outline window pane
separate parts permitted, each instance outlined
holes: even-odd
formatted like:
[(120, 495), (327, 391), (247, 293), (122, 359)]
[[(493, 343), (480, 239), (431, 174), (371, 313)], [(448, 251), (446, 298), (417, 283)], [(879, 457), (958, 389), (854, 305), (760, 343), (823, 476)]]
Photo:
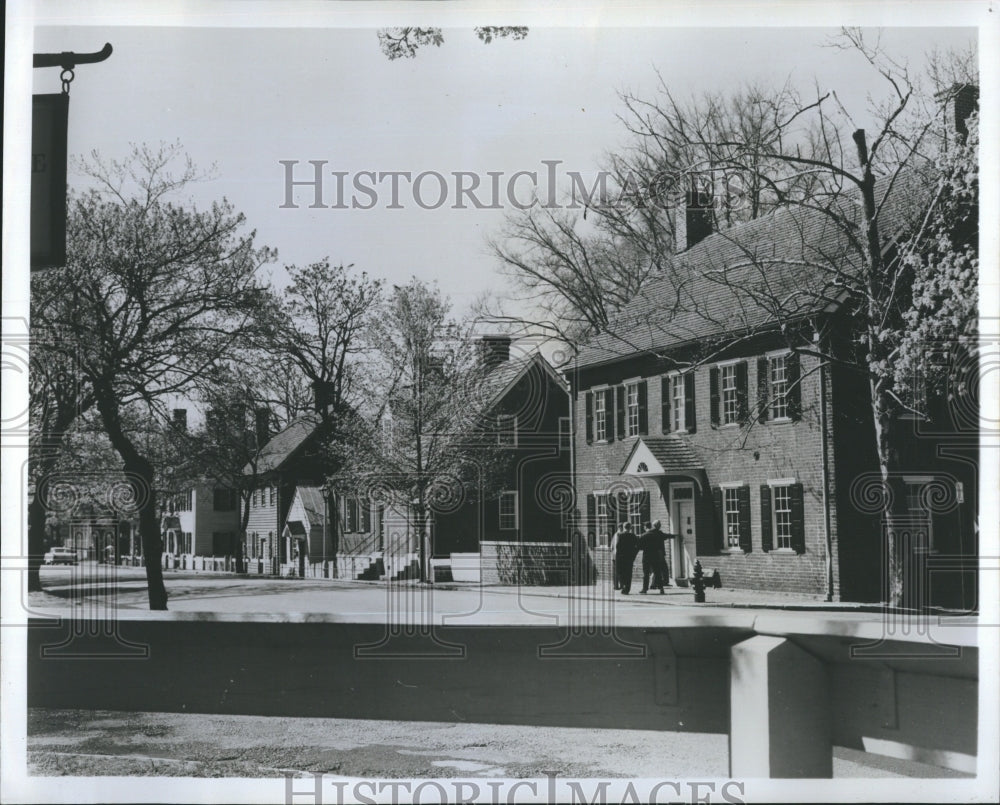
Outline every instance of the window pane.
[(774, 486), (773, 491), (773, 507), (775, 542), (777, 548), (792, 548), (791, 509), (791, 495), (789, 486)]
[(788, 390), (787, 365), (787, 355), (773, 356), (770, 360), (770, 386), (771, 414), (772, 418), (783, 418), (788, 416), (788, 412), (786, 395)]
[(626, 399), (626, 436), (636, 436), (639, 432), (639, 397), (638, 384), (630, 384), (627, 386)]
[(734, 488), (726, 488), (724, 491), (724, 509), (727, 540), (727, 546), (731, 548), (740, 548), (739, 520), (739, 508), (738, 489)]
[(684, 430), (686, 426), (685, 419), (685, 409), (684, 378), (680, 375), (674, 375), (671, 380), (671, 406), (672, 426), (675, 431)]
[(737, 369), (735, 364), (721, 367), (722, 402), (723, 406), (723, 424), (730, 424), (738, 421)]

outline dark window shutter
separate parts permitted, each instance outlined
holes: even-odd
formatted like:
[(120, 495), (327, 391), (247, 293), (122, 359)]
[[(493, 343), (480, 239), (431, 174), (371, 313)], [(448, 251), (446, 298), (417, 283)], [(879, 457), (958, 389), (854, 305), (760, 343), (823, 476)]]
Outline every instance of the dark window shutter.
[(670, 382), (669, 377), (665, 376), (661, 378), (661, 424), (662, 432), (666, 434), (671, 431), (670, 398)]
[(803, 486), (800, 482), (790, 485), (792, 547), (797, 553), (801, 554), (805, 552), (804, 504), (803, 497)]
[(357, 498), (347, 498), (346, 515), (347, 522), (346, 527), (346, 531), (352, 533), (357, 531)]
[(695, 381), (695, 373), (692, 371), (684, 376), (685, 419), (685, 425), (688, 433), (696, 433)]
[(638, 385), (638, 403), (639, 435), (644, 436), (648, 434), (648, 415), (647, 392), (647, 381), (641, 381)]
[(586, 495), (586, 527), (588, 534), (596, 534), (598, 528), (596, 514), (596, 500), (595, 495), (591, 493)]
[(760, 357), (757, 361), (758, 410), (758, 422), (765, 423), (769, 418), (769, 409), (768, 396), (770, 379), (769, 374), (769, 360), (765, 357)]
[(365, 533), (371, 532), (371, 515), (370, 504), (367, 499), (363, 498), (359, 500), (359, 504), (361, 516), (361, 531)]
[(593, 443), (594, 425), (594, 405), (592, 392), (586, 392), (585, 397), (586, 440), (588, 444)]
[(720, 423), (720, 373), (718, 367), (712, 367), (710, 371), (710, 403), (711, 423), (712, 427), (718, 427)]
[(788, 414), (791, 419), (796, 421), (801, 419), (801, 387), (800, 380), (801, 376), (800, 365), (800, 357), (798, 353), (792, 352), (787, 357), (786, 361), (788, 384), (788, 393), (787, 397), (788, 405)]
[(740, 548), (747, 553), (752, 552), (751, 524), (750, 505), (750, 487), (745, 485), (737, 489), (739, 512), (739, 536)]
[(721, 487), (712, 487), (713, 513), (713, 521), (715, 525), (717, 537), (715, 542), (721, 549), (725, 549), (728, 545), (723, 504), (723, 493)]
[[(606, 441), (610, 443), (614, 441), (616, 436), (616, 427), (615, 429), (616, 415), (615, 405), (616, 397), (616, 389), (612, 386), (599, 393), (605, 394), (605, 421)], [(617, 435), (621, 435), (619, 430)]]
[(641, 495), (640, 504), (640, 519), (643, 525), (650, 520), (650, 496), (648, 490), (644, 490), (639, 493)]
[(738, 422), (745, 423), (749, 417), (748, 394), (748, 370), (746, 361), (742, 361), (736, 364), (737, 399), (738, 403)]
[(763, 551), (768, 552), (772, 549), (773, 530), (772, 521), (772, 503), (770, 487), (766, 484), (761, 484), (760, 489), (761, 521), (761, 543)]
[(626, 387), (620, 384), (616, 389), (616, 398), (617, 420), (616, 433), (618, 438), (622, 439), (626, 437), (625, 423), (626, 401)]

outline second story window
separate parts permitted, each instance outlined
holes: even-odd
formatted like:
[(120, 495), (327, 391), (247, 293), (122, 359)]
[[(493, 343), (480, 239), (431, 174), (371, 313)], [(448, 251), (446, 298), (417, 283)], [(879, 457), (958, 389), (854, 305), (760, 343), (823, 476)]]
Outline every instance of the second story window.
[(503, 446), (513, 447), (517, 447), (517, 416), (509, 414), (502, 414), (497, 417), (498, 443)]
[(769, 377), (771, 408), (770, 413), (772, 419), (782, 419), (788, 417), (788, 402), (787, 398), (788, 386), (788, 374), (787, 369), (788, 355), (779, 355), (770, 357), (770, 379)]
[(607, 402), (609, 391), (605, 390), (594, 393), (594, 436), (597, 441), (606, 441), (608, 434), (607, 424), (608, 410)]
[(737, 378), (737, 364), (730, 364), (721, 367), (720, 373), (721, 389), (722, 416), (721, 421), (724, 425), (739, 422), (739, 398)]
[(639, 383), (631, 383), (626, 386), (626, 413), (625, 436), (630, 437), (639, 435), (640, 429), (640, 418)]
[(518, 493), (515, 491), (505, 491), (501, 493), (499, 500), (499, 521), (498, 525), (500, 530), (516, 530), (518, 526), (517, 509), (517, 499)]
[(683, 375), (675, 374), (670, 379), (672, 429), (675, 431), (681, 431), (686, 429), (685, 416), (685, 379)]
[(222, 488), (215, 488), (213, 491), (213, 510), (224, 512), (233, 511), (236, 507), (236, 491), (232, 489)]
[(758, 362), (757, 378), (758, 390), (758, 418), (760, 422), (798, 420), (801, 416), (801, 393), (799, 356), (796, 352), (786, 351), (759, 357)]

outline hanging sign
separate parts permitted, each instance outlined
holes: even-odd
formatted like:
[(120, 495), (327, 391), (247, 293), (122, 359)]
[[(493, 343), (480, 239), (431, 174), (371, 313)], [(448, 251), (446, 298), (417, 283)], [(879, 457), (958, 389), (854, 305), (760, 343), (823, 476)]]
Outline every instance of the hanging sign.
[(33, 95), (32, 128), (30, 233), (31, 270), (66, 265), (66, 221), (67, 203), (66, 194), (68, 107), (69, 93)]

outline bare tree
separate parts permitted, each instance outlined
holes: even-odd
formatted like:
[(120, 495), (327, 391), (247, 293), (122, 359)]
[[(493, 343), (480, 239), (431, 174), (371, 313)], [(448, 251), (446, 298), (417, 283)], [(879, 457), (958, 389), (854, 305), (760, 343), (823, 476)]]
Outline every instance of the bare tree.
[(71, 198), (68, 225), (68, 261), (65, 268), (53, 270), (51, 280), (60, 291), (35, 311), (32, 325), (70, 333), (56, 345), (67, 357), (79, 355), (80, 371), (92, 395), (104, 428), (132, 484), (138, 510), (151, 609), (166, 609), (167, 603), (160, 558), (162, 553), (156, 509), (155, 466), (125, 424), (130, 407), (163, 412), (166, 398), (187, 392), (244, 337), (263, 296), (257, 270), (274, 256), (270, 250), (254, 246), (254, 232), (244, 232), (244, 218), (223, 200), (206, 211), (171, 199), (200, 176), (178, 145), (157, 148), (137, 147), (123, 161), (106, 161), (95, 153), (81, 168), (95, 186)]
[[(469, 328), (450, 318), (450, 304), (436, 287), (415, 279), (404, 286), (397, 286), (383, 309), (375, 335), (384, 388), (385, 428), (372, 430), (366, 443), (360, 443), (352, 468), (376, 466), (374, 475), (356, 471), (348, 482), (362, 489), (368, 486), (377, 488), (384, 499), (413, 516), (419, 551), (421, 580), (432, 581), (428, 568), (427, 523), (437, 500), (468, 501), (491, 494), (508, 460), (489, 421), (490, 391)], [(332, 481), (343, 486), (344, 476)]]

